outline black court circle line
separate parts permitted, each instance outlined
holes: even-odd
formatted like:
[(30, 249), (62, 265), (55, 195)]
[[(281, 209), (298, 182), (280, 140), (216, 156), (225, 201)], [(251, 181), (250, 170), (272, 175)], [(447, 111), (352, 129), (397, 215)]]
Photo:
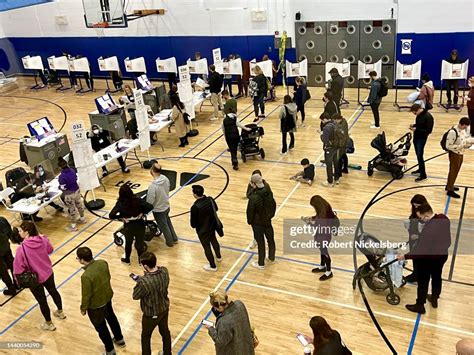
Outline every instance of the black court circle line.
[[(196, 157), (181, 157), (181, 159), (187, 159), (198, 160), (215, 165), (223, 171), (225, 175), (226, 179), (223, 189), (213, 198), (217, 200), (226, 190), (229, 184), (230, 179), (229, 175), (227, 171), (223, 166), (219, 164), (214, 161), (202, 158)], [(94, 211), (86, 207), (90, 213), (102, 219), (112, 221), (108, 218), (98, 214)], [(173, 215), (169, 217), (172, 218), (187, 214), (190, 212), (188, 211)], [(162, 157), (158, 158), (151, 158), (158, 160), (158, 159), (165, 160), (170, 159), (175, 159), (178, 157)], [(181, 186), (180, 188), (187, 186), (191, 183), (195, 176), (195, 174), (191, 179), (187, 181), (185, 185)], [(88, 190), (84, 196), (84, 200), (87, 207), (86, 198), (89, 192)], [(138, 164), (140, 164), (137, 162), (134, 163), (127, 166), (132, 166)], [(121, 169), (114, 170), (114, 172), (118, 171)], [(205, 167), (203, 170), (207, 169), (209, 167)], [(112, 174), (112, 171), (108, 176)]]
[[(28, 99), (42, 101), (51, 104), (57, 107), (62, 111), (64, 115), (64, 119), (62, 124), (58, 132), (61, 132), (65, 125), (67, 121), (67, 117), (68, 117), (67, 113), (62, 106), (49, 100), (39, 98), (27, 97), (12, 95), (0, 95), (0, 98), (7, 98)], [(21, 161), (19, 159), (13, 163), (9, 164), (9, 165), (2, 168), (0, 170), (1, 171), (5, 170)]]

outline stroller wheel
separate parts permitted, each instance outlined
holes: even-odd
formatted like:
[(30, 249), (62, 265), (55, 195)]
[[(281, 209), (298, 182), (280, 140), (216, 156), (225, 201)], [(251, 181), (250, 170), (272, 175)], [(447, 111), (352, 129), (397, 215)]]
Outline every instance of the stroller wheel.
[(400, 286), (401, 287), (405, 286), (407, 283), (406, 279), (404, 276), (402, 279), (402, 282)]
[(374, 171), (373, 167), (369, 165), (368, 168), (367, 173), (369, 177), (373, 175)]
[(395, 179), (402, 179), (404, 175), (403, 171), (399, 170), (401, 171), (396, 171), (392, 172), (392, 177)]
[(397, 294), (393, 293), (389, 293), (386, 297), (387, 302), (391, 305), (398, 305), (400, 302), (400, 298)]
[(265, 159), (265, 152), (263, 148), (260, 148), (259, 153), (260, 151), (260, 155), (262, 159)]
[(245, 163), (247, 159), (246, 160), (246, 156), (243, 150), (241, 153), (242, 162), (243, 161)]
[(117, 235), (114, 235), (114, 243), (118, 246), (122, 246), (124, 244), (124, 240), (121, 236)]

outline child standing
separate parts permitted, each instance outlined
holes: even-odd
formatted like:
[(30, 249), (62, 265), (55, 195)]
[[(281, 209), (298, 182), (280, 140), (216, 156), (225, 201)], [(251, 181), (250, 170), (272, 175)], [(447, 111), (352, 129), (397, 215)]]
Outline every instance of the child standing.
[(310, 164), (309, 160), (305, 158), (301, 160), (301, 166), (302, 164), (304, 170), (299, 172), (295, 175), (290, 178), (291, 180), (295, 180), (301, 183), (303, 183), (307, 184), (311, 186), (315, 176), (315, 168), (314, 164)]

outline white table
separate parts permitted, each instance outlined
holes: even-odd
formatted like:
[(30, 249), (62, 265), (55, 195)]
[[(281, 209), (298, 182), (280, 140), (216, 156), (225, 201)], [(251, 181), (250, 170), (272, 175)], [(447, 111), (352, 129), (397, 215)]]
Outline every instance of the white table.
[[(132, 140), (128, 139), (120, 139), (120, 140), (105, 148), (101, 150), (93, 155), (94, 162), (97, 169), (105, 166), (125, 155), (132, 150), (135, 150), (139, 145), (139, 139)], [(116, 148), (117, 143), (121, 147), (126, 148), (117, 153)], [(108, 155), (108, 159), (104, 159), (104, 155)], [(136, 153), (135, 151), (135, 155), (139, 161), (140, 162)]]
[(167, 109), (161, 111), (152, 117), (154, 122), (149, 124), (149, 128), (150, 132), (159, 132), (163, 129), (171, 126), (173, 122), (171, 119), (172, 110), (171, 109)]
[(199, 104), (199, 111), (201, 112), (202, 107), (205, 100), (210, 99), (211, 94), (207, 92), (197, 91), (193, 93), (193, 101), (194, 107), (197, 107)]

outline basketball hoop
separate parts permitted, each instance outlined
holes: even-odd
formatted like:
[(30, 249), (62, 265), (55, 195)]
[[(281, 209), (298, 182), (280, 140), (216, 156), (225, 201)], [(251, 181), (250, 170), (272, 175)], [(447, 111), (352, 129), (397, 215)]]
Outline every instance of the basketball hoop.
[(97, 37), (99, 38), (104, 36), (104, 29), (110, 27), (110, 25), (108, 22), (102, 21), (103, 22), (98, 22), (92, 25), (92, 28), (94, 28), (96, 32)]

